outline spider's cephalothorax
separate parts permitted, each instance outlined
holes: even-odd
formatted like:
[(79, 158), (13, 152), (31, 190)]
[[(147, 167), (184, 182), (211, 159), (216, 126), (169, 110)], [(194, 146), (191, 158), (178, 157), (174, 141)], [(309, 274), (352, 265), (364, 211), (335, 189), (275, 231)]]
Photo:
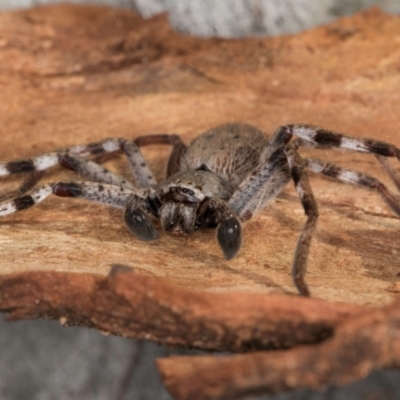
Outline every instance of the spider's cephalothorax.
[(186, 233), (190, 233), (202, 225), (206, 225), (203, 216), (210, 212), (207, 203), (211, 198), (217, 198), (227, 200), (231, 197), (233, 190), (231, 185), (217, 174), (206, 170), (187, 170), (175, 174), (165, 181), (160, 187), (160, 192), (159, 197), (161, 201), (160, 214), (161, 225), (165, 230)]
[[(99, 202), (123, 209), (125, 224), (137, 238), (146, 241), (157, 239), (159, 235), (151, 219), (159, 219), (163, 230), (188, 234), (201, 227), (217, 227), (217, 241), (227, 259), (234, 257), (239, 251), (241, 244), (241, 223), (249, 219), (278, 195), (289, 181), (293, 180), (307, 218), (296, 248), (292, 268), (294, 282), (302, 295), (310, 295), (304, 279), (310, 243), (318, 216), (318, 209), (309, 182), (306, 170), (332, 177), (344, 182), (356, 184), (378, 191), (394, 212), (400, 215), (400, 202), (381, 182), (370, 176), (314, 159), (302, 159), (296, 150), (301, 146), (328, 149), (333, 148), (375, 154), (400, 191), (400, 180), (390, 167), (386, 157), (394, 157), (400, 160), (400, 150), (391, 144), (369, 139), (359, 139), (308, 125), (286, 125), (277, 129), (269, 140), (259, 129), (243, 124), (226, 124), (205, 132), (186, 147), (177, 135), (162, 134), (142, 136), (133, 141), (118, 138), (72, 147), (26, 160), (11, 161), (0, 165), (0, 176), (22, 173), (30, 173), (14, 199), (0, 203), (0, 216), (23, 210), (37, 204), (51, 194), (63, 197), (77, 197)], [(172, 145), (172, 149), (167, 168), (167, 177), (161, 184), (157, 184), (155, 177), (138, 148), (152, 144)], [(57, 182), (34, 188), (43, 171), (58, 164), (74, 171), (89, 180), (82, 182)], [(127, 156), (136, 185), (104, 168), (97, 162), (106, 156), (123, 152)]]

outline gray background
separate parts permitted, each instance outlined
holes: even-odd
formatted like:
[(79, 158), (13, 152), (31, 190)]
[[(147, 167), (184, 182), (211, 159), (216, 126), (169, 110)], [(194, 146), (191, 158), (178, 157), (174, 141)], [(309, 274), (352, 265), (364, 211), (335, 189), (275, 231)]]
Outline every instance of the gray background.
[[(154, 363), (155, 358), (178, 352), (167, 349), (148, 342), (101, 336), (99, 332), (81, 328), (63, 328), (55, 321), (25, 321), (8, 323), (0, 317), (0, 400), (59, 400), (80, 399), (85, 400), (170, 399), (160, 382)], [(388, 12), (400, 13), (400, 0), (373, 1), (369, 0), (282, 0), (278, 1), (236, 0), (102, 0), (86, 0), (81, 3), (115, 5), (134, 9), (147, 17), (167, 10), (171, 22), (175, 28), (183, 32), (205, 36), (240, 37), (254, 35), (275, 35), (296, 32), (331, 21), (340, 16), (347, 15), (376, 4)], [(400, 371), (382, 371), (373, 374), (363, 381), (343, 388), (331, 387), (322, 392), (302, 391), (278, 396), (262, 397), (271, 400), (392, 400), (400, 398)], [(0, 0), (0, 10), (57, 2), (42, 0)]]
[[(311, 27), (329, 22), (340, 16), (347, 15), (374, 5), (392, 13), (400, 13), (400, 0), (383, 0), (379, 1), (367, 0), (214, 0), (76, 0), (69, 0), (70, 3), (102, 4), (130, 8), (140, 12), (143, 16), (148, 17), (161, 12), (168, 12), (172, 25), (180, 31), (205, 36), (240, 37), (254, 35), (276, 35), (288, 33), (295, 33)], [(0, 8), (6, 9), (61, 2), (56, 0), (0, 0)]]

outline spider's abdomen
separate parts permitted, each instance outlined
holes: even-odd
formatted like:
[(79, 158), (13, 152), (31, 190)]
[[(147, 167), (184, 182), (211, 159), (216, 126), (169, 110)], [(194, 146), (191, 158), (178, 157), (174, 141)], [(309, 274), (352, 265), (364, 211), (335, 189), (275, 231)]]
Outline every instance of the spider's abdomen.
[(197, 138), (191, 143), (181, 161), (181, 170), (196, 170), (203, 169), (211, 171), (220, 176), (236, 188), (245, 178), (258, 164), (259, 158), (262, 151), (268, 144), (268, 139), (261, 131), (254, 127), (244, 124), (225, 124), (205, 132)]

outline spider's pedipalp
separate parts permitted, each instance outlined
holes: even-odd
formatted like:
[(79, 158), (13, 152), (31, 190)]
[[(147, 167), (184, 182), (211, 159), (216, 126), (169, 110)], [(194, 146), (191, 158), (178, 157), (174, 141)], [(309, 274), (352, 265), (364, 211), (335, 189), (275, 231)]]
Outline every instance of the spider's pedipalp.
[(241, 224), (238, 218), (233, 216), (225, 220), (220, 223), (217, 229), (217, 239), (226, 259), (229, 260), (235, 257), (238, 253), (241, 247), (242, 243), (242, 239)]
[(199, 215), (199, 219), (201, 220), (208, 215), (210, 219), (209, 223), (217, 225), (217, 240), (219, 245), (223, 252), (225, 258), (229, 260), (235, 257), (238, 253), (242, 244), (242, 234), (241, 223), (238, 215), (234, 213), (225, 200), (218, 198), (208, 198), (201, 207), (202, 208), (201, 215)]
[(144, 241), (151, 241), (156, 239), (160, 236), (152, 223), (145, 213), (140, 208), (136, 208), (132, 206), (128, 203), (124, 212), (124, 220), (128, 228), (133, 234), (137, 239)]

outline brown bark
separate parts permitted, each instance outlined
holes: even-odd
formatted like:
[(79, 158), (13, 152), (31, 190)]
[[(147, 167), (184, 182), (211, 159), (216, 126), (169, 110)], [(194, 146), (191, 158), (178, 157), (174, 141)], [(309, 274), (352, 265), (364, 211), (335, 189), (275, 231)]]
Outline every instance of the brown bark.
[(336, 331), (334, 337), (314, 346), (302, 346), (288, 351), (262, 352), (218, 358), (210, 356), (184, 357), (173, 357), (157, 360), (166, 388), (179, 400), (235, 399), (250, 395), (265, 394), (273, 394), (301, 388), (321, 388), (330, 385), (339, 385), (349, 383), (366, 377), (371, 371), (382, 368), (400, 367), (400, 341), (398, 333), (400, 321), (399, 300), (389, 307), (363, 314), (342, 324)]
[[(215, 371), (230, 359), (169, 360), (159, 363), (169, 387), (180, 399), (191, 393), (185, 382), (195, 372), (217, 387), (220, 397), (262, 391), (277, 392), (291, 388), (343, 382), (347, 361), (339, 356), (347, 347), (345, 331), (357, 343), (356, 323), (366, 327), (382, 326), (379, 338), (393, 344), (391, 358), (376, 350), (376, 359), (360, 372), (354, 365), (364, 365), (365, 353), (349, 355), (348, 366), (350, 379), (358, 379), (373, 368), (388, 366), (399, 357), (398, 345), (391, 339), (398, 326), (392, 323), (390, 332), (383, 331), (397, 315), (388, 304), (398, 297), (400, 266), (399, 222), (377, 193), (312, 176), (310, 181), (321, 211), (317, 231), (312, 245), (307, 278), (313, 299), (298, 299), (289, 270), (296, 242), (305, 220), (301, 205), (291, 184), (271, 207), (244, 225), (244, 245), (236, 260), (224, 261), (213, 231), (201, 231), (187, 237), (162, 233), (159, 240), (150, 244), (137, 242), (123, 226), (121, 212), (74, 199), (51, 198), (31, 209), (0, 220), (0, 309), (15, 318), (55, 317), (65, 324), (79, 324), (130, 337), (144, 337), (164, 344), (219, 350), (282, 349), (308, 343), (309, 347), (284, 351), (272, 380), (265, 375), (279, 353), (256, 353), (232, 358), (232, 366), (212, 375), (201, 372), (203, 367)], [(232, 40), (194, 38), (172, 32), (164, 15), (145, 21), (131, 12), (103, 7), (82, 7), (61, 5), (0, 14), (0, 161), (27, 157), (75, 144), (97, 141), (111, 136), (133, 138), (146, 133), (179, 133), (186, 143), (208, 128), (227, 122), (238, 121), (250, 123), (271, 134), (279, 125), (296, 122), (315, 124), (354, 135), (372, 137), (400, 145), (398, 112), (400, 75), (399, 19), (372, 10), (293, 37)], [(371, 155), (301, 149), (302, 156), (320, 158), (374, 175), (394, 191), (394, 186)], [(157, 146), (143, 150), (158, 178), (163, 177), (169, 149)], [(78, 179), (71, 173), (57, 169), (45, 175), (44, 181)], [(328, 360), (328, 366), (309, 370), (310, 379), (299, 368), (301, 356), (311, 365)], [(112, 159), (105, 164), (114, 171), (128, 175), (126, 162)], [(10, 178), (1, 181), (2, 194), (15, 190), (22, 180)], [(132, 266), (135, 273), (108, 275), (115, 264)], [(373, 328), (369, 329), (372, 346), (376, 344)], [(243, 371), (245, 365), (252, 366), (246, 376)], [(340, 362), (344, 371), (334, 370)], [(288, 375), (293, 381), (283, 384)], [(294, 364), (289, 369), (284, 360)]]
[(168, 345), (222, 351), (247, 351), (253, 349), (271, 349), (292, 347), (298, 344), (318, 342), (331, 335), (340, 322), (360, 314), (364, 307), (325, 302), (323, 300), (300, 298), (293, 296), (272, 295), (267, 299), (262, 295), (246, 293), (207, 293), (179, 288), (162, 279), (133, 273), (120, 266), (115, 266), (110, 276), (105, 278), (76, 273), (28, 272), (3, 276), (0, 280), (0, 310), (9, 313), (10, 320), (39, 317), (57, 319), (64, 325), (78, 324), (95, 328), (103, 332), (138, 338), (144, 338)]

